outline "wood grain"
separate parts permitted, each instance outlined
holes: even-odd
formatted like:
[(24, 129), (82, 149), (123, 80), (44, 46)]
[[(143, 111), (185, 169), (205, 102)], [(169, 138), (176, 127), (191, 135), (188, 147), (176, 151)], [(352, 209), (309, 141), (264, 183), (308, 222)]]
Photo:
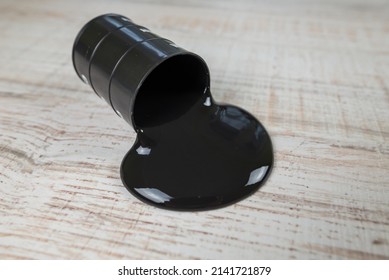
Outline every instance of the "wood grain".
[[(7, 0), (0, 3), (0, 258), (13, 259), (115, 259), (119, 258), (260, 259), (389, 259), (389, 5), (387, 1), (253, 1), (163, 1), (93, 1), (15, 1)], [(160, 210), (140, 202), (126, 191), (119, 178), (119, 167), (122, 157), (131, 146), (136, 136), (132, 129), (75, 76), (70, 57), (73, 41), (81, 26), (94, 16), (109, 12), (121, 13), (184, 47), (201, 55), (208, 62), (212, 77), (212, 92), (216, 100), (238, 105), (253, 113), (268, 129), (274, 142), (276, 162), (271, 177), (259, 191), (247, 199), (224, 209), (195, 213), (185, 213)]]

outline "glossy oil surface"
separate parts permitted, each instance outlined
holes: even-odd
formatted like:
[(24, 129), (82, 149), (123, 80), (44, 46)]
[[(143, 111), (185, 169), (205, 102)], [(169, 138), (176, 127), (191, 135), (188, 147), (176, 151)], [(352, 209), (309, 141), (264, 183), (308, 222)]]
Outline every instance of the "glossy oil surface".
[(249, 113), (237, 107), (229, 105), (219, 105), (214, 102), (208, 89), (204, 92), (181, 92), (181, 94), (168, 94), (161, 91), (148, 101), (149, 112), (141, 112), (141, 116), (150, 116), (138, 121), (138, 135), (135, 143), (122, 162), (121, 171), (122, 180), (127, 189), (137, 197), (143, 201), (159, 207), (177, 210), (205, 210), (225, 206), (235, 202), (255, 192), (267, 178), (273, 165), (273, 154), (271, 140), (264, 127)]

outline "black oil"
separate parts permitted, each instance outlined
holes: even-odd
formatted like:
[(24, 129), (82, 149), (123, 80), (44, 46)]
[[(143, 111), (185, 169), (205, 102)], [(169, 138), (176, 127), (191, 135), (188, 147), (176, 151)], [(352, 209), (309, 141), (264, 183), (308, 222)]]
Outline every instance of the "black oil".
[(242, 109), (231, 105), (220, 105), (214, 102), (208, 87), (208, 77), (198, 75), (201, 64), (197, 63), (189, 56), (182, 56), (165, 61), (147, 77), (136, 97), (132, 118), (137, 132), (137, 140), (124, 159), (121, 166), (121, 175), (123, 183), (130, 192), (143, 201), (155, 206), (175, 210), (206, 210), (226, 206), (242, 199), (255, 192), (269, 176), (273, 163), (273, 153), (270, 137), (260, 122), (250, 114)]

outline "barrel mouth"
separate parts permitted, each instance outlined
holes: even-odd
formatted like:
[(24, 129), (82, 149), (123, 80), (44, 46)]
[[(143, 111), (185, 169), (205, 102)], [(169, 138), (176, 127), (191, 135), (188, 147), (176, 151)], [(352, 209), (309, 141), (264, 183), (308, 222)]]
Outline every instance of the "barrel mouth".
[(200, 101), (209, 88), (210, 83), (209, 70), (204, 60), (199, 56), (193, 53), (188, 52), (174, 55), (165, 59), (150, 71), (139, 85), (131, 110), (131, 120), (134, 128), (138, 131), (142, 129), (160, 125), (160, 124), (173, 121), (189, 111), (196, 103)]

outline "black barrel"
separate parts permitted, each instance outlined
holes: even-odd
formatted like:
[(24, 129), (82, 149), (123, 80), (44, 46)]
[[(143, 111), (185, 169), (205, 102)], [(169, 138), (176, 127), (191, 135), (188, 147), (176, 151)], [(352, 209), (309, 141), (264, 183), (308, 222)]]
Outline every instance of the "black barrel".
[[(187, 92), (192, 89), (201, 92), (209, 88), (209, 71), (206, 64), (202, 58), (179, 47), (171, 41), (160, 37), (153, 33), (147, 28), (136, 24), (126, 17), (115, 14), (105, 14), (93, 19), (83, 27), (76, 38), (73, 49), (73, 61), (74, 67), (79, 77), (93, 88), (97, 95), (105, 99), (117, 114), (138, 130), (137, 119), (141, 120), (142, 116), (134, 116), (134, 106), (136, 97), (143, 86), (161, 88), (160, 92), (164, 93), (163, 87), (171, 89), (176, 86), (185, 87)], [(158, 79), (153, 78), (149, 83), (153, 85), (147, 85), (147, 77), (154, 72)], [(142, 108), (148, 104), (139, 104), (139, 112), (143, 112)], [(162, 70), (156, 72), (157, 67)]]

